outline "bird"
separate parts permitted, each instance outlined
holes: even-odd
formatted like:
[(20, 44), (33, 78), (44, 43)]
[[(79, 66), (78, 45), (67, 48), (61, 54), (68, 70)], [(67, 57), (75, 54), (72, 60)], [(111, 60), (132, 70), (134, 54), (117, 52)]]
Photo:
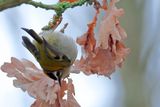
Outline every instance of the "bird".
[(78, 51), (77, 48), (75, 41), (70, 37), (65, 35), (64, 33), (52, 30), (42, 31), (42, 32), (38, 34), (32, 29), (22, 28), (22, 29), (30, 35), (33, 39), (32, 41), (26, 36), (22, 36), (22, 43), (25, 48), (32, 54), (39, 63), (45, 74), (49, 77), (53, 79), (58, 81), (58, 82), (61, 86), (61, 80), (69, 76), (70, 72), (70, 69), (76, 59)]

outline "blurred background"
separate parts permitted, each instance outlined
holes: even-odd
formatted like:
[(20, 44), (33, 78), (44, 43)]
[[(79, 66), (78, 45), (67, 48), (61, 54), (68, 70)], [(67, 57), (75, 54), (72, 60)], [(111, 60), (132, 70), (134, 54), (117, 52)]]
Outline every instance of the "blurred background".
[[(82, 107), (160, 107), (160, 56), (159, 58), (160, 52), (160, 19), (160, 0), (122, 0), (116, 5), (125, 9), (125, 15), (120, 18), (121, 25), (124, 27), (128, 35), (126, 42), (126, 46), (130, 48), (132, 53), (127, 57), (123, 67), (111, 75), (111, 80), (105, 77), (95, 75), (89, 76), (73, 74), (71, 76), (74, 82), (76, 94), (76, 98)], [(40, 32), (42, 27), (46, 25), (53, 16), (54, 12), (49, 10), (49, 11), (31, 6), (23, 4), (21, 6), (5, 10), (0, 13), (0, 66), (5, 62), (10, 62), (10, 59), (12, 56), (20, 59), (22, 58), (26, 58), (33, 61), (34, 63), (38, 65), (32, 55), (22, 46), (21, 41), (22, 43), (21, 36), (26, 35), (29, 37), (25, 32), (21, 30), (21, 27), (31, 28), (35, 30), (36, 32)], [(12, 83), (13, 78), (8, 78), (4, 72), (0, 72), (0, 107), (29, 107), (35, 100), (26, 93), (22, 92), (22, 90), (14, 87)], [(81, 6), (83, 7), (77, 7), (73, 9), (68, 9), (63, 15), (63, 21), (61, 25), (58, 29), (62, 28), (64, 23), (68, 22), (69, 24), (65, 32), (66, 34), (72, 36), (75, 40), (77, 36), (82, 35), (87, 29), (87, 25), (92, 19), (95, 13), (94, 9), (91, 7)], [(42, 2), (47, 3), (52, 3), (58, 0), (41, 0)]]

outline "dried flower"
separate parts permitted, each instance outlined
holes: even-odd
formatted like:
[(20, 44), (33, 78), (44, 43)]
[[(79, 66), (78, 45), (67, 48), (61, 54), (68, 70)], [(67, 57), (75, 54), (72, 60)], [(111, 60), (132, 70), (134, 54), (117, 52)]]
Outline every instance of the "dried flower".
[[(38, 69), (33, 63), (25, 59), (24, 59), (21, 61), (13, 57), (11, 59), (11, 63), (3, 63), (5, 64), (1, 66), (1, 70), (6, 73), (8, 77), (16, 77), (15, 81), (14, 79), (13, 82), (14, 86), (18, 88), (20, 88), (24, 91), (27, 91), (29, 95), (36, 99), (36, 100), (32, 106), (30, 107), (80, 107), (74, 97), (75, 93), (74, 92), (74, 87), (71, 79), (67, 79), (68, 81), (67, 83), (64, 79), (62, 82), (62, 86), (60, 87), (58, 83), (45, 75), (42, 70)], [(63, 99), (64, 95), (67, 95), (67, 99)], [(67, 93), (64, 92), (66, 91)]]
[[(74, 68), (75, 70), (76, 71), (81, 71), (88, 75), (97, 73), (96, 74), (108, 76), (108, 77), (115, 71), (116, 67), (121, 67), (122, 64), (126, 56), (129, 52), (129, 49), (124, 46), (123, 41), (127, 36), (126, 32), (124, 30), (120, 25), (118, 20), (118, 16), (119, 17), (124, 14), (124, 13), (123, 9), (117, 9), (116, 5), (115, 7), (116, 0), (111, 0), (108, 6), (104, 6), (104, 4), (103, 4), (102, 9), (106, 10), (105, 11), (105, 17), (104, 15), (102, 22), (101, 20), (98, 36), (98, 40), (95, 40), (94, 29), (96, 24), (97, 18), (98, 10), (91, 24), (89, 24), (87, 33), (86, 33), (77, 39), (77, 43), (82, 46), (83, 49), (85, 53), (83, 55), (80, 60), (77, 60), (74, 64), (73, 70)], [(104, 0), (103, 3), (105, 3), (107, 2)]]

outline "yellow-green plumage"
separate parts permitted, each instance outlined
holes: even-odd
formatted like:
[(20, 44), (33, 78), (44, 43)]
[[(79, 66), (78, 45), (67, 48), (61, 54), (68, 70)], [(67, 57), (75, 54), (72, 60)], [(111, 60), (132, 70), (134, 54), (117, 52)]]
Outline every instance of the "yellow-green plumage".
[(60, 32), (54, 32), (53, 30), (45, 31), (41, 33), (38, 35), (31, 29), (21, 28), (31, 35), (34, 39), (32, 42), (26, 37), (24, 36), (22, 37), (24, 46), (32, 53), (39, 63), (43, 69), (46, 74), (49, 72), (50, 73), (54, 72), (58, 72), (62, 73), (58, 75), (58, 79), (64, 78), (68, 76), (69, 75), (70, 67), (73, 63), (75, 60), (77, 56), (77, 48), (75, 43), (72, 38), (67, 36)]
[[(55, 47), (61, 52), (65, 54), (71, 61), (72, 62), (68, 62), (67, 60), (60, 59), (62, 60), (58, 59), (49, 59), (46, 55), (44, 49), (44, 44), (40, 44), (36, 41), (34, 39), (33, 44), (36, 46), (40, 53), (40, 57), (39, 61), (37, 58), (37, 60), (40, 64), (43, 69), (50, 71), (54, 71), (58, 70), (63, 69), (70, 66), (71, 65), (72, 65), (77, 55), (77, 50), (75, 46), (74, 46), (75, 44), (73, 40), (67, 36), (59, 32), (47, 31), (40, 34), (40, 36), (44, 38), (49, 44)], [(53, 55), (55, 54), (50, 52), (50, 55), (55, 56)], [(71, 42), (73, 43), (68, 43)], [(69, 42), (66, 42), (67, 41)]]

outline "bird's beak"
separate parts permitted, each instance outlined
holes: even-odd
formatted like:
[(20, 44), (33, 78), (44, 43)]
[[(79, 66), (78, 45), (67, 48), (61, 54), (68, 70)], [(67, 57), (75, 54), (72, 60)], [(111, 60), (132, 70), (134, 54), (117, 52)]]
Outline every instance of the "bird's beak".
[(58, 82), (61, 87), (61, 77), (59, 75), (58, 80)]

